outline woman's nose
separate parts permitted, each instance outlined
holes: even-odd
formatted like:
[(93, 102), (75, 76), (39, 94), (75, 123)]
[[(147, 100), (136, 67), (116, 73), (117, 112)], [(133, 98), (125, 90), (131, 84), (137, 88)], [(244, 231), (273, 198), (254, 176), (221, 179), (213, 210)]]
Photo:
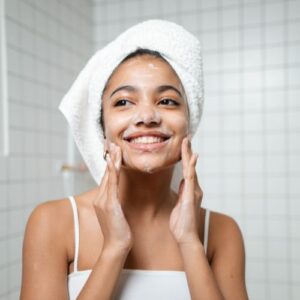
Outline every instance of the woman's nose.
[(150, 104), (145, 104), (147, 105), (143, 105), (139, 108), (134, 117), (134, 121), (135, 125), (137, 125), (142, 122), (148, 125), (152, 123), (154, 123), (159, 124), (161, 121), (161, 117), (159, 112), (154, 106)]

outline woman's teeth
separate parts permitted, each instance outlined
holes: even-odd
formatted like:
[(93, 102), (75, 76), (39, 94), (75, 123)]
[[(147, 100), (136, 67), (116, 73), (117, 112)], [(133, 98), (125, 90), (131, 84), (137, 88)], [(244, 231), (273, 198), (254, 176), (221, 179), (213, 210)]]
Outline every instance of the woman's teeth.
[(158, 143), (163, 142), (164, 140), (163, 138), (157, 137), (146, 136), (144, 137), (140, 137), (131, 139), (130, 142), (131, 143), (141, 144)]

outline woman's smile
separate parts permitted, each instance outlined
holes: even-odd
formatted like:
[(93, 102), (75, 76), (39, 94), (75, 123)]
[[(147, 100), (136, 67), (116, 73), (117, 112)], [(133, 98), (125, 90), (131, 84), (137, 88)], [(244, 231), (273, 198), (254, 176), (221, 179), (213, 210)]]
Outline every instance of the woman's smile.
[(123, 139), (125, 140), (127, 145), (128, 145), (133, 149), (140, 150), (148, 152), (151, 151), (155, 151), (159, 150), (167, 144), (171, 136), (166, 130), (149, 130), (145, 131), (135, 131), (130, 134), (126, 134), (125, 138)]
[(133, 149), (138, 150), (149, 152), (161, 150), (164, 147), (169, 143), (170, 137), (166, 138), (151, 136), (140, 136), (142, 137), (133, 138), (129, 140), (125, 140), (126, 144)]

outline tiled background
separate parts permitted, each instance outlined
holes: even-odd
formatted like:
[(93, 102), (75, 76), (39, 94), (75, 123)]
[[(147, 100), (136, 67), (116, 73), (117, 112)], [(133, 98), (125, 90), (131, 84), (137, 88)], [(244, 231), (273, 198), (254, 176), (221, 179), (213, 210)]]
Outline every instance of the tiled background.
[(19, 294), (21, 279), (21, 257), (23, 233), (28, 216), (35, 205), (46, 200), (62, 198), (65, 189), (63, 179), (58, 170), (59, 164), (65, 161), (67, 154), (68, 134), (66, 124), (57, 107), (62, 97), (92, 52), (93, 41), (92, 36), (92, 7), (89, 2), (82, 0), (71, 1), (7, 0), (6, 5), (7, 61), (8, 74), (9, 114), (10, 156), (0, 158), (0, 299), (19, 299)]
[(197, 166), (200, 180), (205, 194), (202, 206), (231, 215), (237, 220), (244, 235), (247, 259), (246, 266), (247, 285), (250, 299), (261, 300), (300, 299), (300, 151), (300, 0), (187, 0), (120, 1), (95, 1), (93, 9), (95, 34), (94, 41), (96, 48), (100, 47), (120, 32), (138, 21), (150, 18), (162, 18), (177, 22), (191, 31), (202, 41), (204, 61), (205, 101), (203, 119), (194, 143), (199, 143), (201, 150)]
[(57, 108), (61, 99), (90, 55), (124, 30), (139, 21), (151, 18), (162, 18), (182, 24), (202, 41), (203, 47), (205, 83), (205, 104), (202, 122), (193, 144), (199, 143), (201, 150), (197, 168), (204, 194), (203, 206), (233, 216), (239, 224), (244, 236), (247, 256), (246, 269), (247, 285), (250, 299), (261, 300), (300, 299), (300, 189), (299, 185), (300, 171), (300, 96), (300, 0), (292, 0), (128, 0), (72, 1), (6, 0), (6, 10), (9, 108), (11, 148), (11, 155), (0, 159), (0, 299), (18, 299), (21, 274), (21, 250), (23, 234), (28, 215), (36, 204), (46, 200), (61, 198), (70, 193), (77, 193), (95, 184), (88, 174), (75, 176), (75, 181), (58, 173), (58, 166), (67, 159), (77, 161), (80, 157), (67, 131), (66, 123)]

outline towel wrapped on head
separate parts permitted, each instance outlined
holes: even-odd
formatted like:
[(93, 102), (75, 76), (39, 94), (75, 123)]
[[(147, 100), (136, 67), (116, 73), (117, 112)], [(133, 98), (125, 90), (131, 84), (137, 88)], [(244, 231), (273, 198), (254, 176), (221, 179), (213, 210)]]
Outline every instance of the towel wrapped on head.
[[(114, 70), (125, 57), (140, 48), (158, 51), (163, 57), (172, 67), (180, 79), (186, 95), (189, 111), (189, 132), (194, 136), (200, 121), (203, 110), (203, 76), (201, 46), (199, 40), (192, 34), (184, 28), (176, 23), (164, 20), (152, 19), (136, 24), (125, 31), (93, 55), (82, 70), (69, 90), (60, 103), (59, 109), (67, 119), (76, 144), (90, 172), (97, 184), (100, 184), (101, 179), (105, 171), (106, 162), (103, 157), (104, 138), (99, 122), (101, 106), (101, 96), (108, 79)], [(178, 188), (181, 177), (181, 166), (177, 163), (172, 181), (172, 186), (175, 190)]]

